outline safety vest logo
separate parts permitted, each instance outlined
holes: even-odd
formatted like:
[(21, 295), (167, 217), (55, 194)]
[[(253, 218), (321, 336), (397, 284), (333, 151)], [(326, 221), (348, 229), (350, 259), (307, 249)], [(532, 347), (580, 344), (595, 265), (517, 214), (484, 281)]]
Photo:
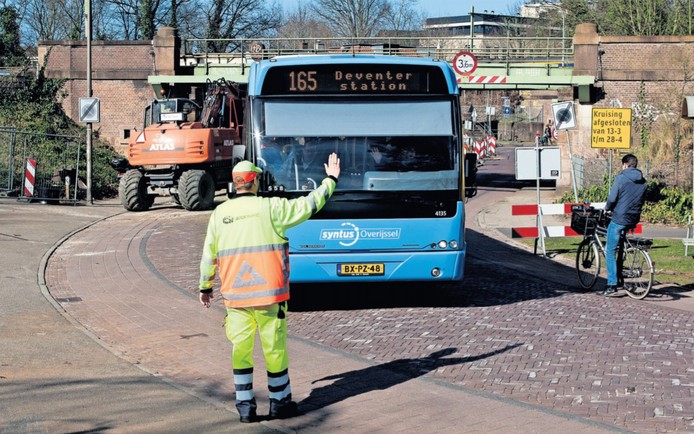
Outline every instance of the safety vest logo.
[(241, 266), (232, 286), (238, 288), (243, 288), (253, 286), (267, 285), (267, 281), (251, 267), (251, 265), (244, 261)]

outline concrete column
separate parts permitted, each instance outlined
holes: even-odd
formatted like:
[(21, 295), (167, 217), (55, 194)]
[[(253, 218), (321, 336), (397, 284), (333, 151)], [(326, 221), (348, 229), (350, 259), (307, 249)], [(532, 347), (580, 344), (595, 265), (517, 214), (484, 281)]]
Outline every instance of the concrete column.
[(600, 79), (599, 43), (600, 39), (597, 30), (597, 25), (593, 23), (585, 23), (577, 25), (573, 39), (574, 49), (574, 64), (573, 75), (592, 75)]
[(175, 75), (180, 65), (180, 48), (181, 42), (178, 36), (175, 28), (169, 27), (162, 27), (157, 32), (152, 42), (154, 60), (155, 75)]

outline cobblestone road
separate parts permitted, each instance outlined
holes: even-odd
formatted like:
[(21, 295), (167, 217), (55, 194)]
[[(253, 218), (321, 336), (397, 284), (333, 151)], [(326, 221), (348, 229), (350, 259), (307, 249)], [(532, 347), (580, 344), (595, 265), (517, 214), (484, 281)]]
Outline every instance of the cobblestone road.
[[(693, 387), (694, 317), (691, 313), (622, 298), (605, 298), (593, 293), (581, 293), (575, 289), (573, 269), (513, 248), (471, 230), (468, 237), (471, 248), (465, 280), (462, 284), (436, 287), (409, 285), (346, 287), (334, 285), (294, 286), (289, 325), (292, 334), (368, 359), (388, 364), (392, 370), (412, 376), (426, 375), (442, 381), (585, 417), (636, 432), (692, 431), (694, 415)], [(147, 241), (147, 250), (156, 251), (152, 264), (178, 286), (189, 289), (197, 278), (196, 260), (186, 263), (181, 256), (181, 251), (195, 255), (204, 232), (204, 216), (164, 218)], [(168, 248), (172, 239), (176, 239), (182, 250)], [(513, 264), (511, 269), (503, 265), (504, 261)], [(433, 352), (439, 352), (440, 357), (428, 356)]]
[[(639, 432), (694, 431), (693, 373), (694, 369), (694, 313), (629, 298), (609, 298), (577, 291), (572, 268), (514, 247), (468, 223), (466, 277), (462, 283), (445, 285), (399, 284), (384, 286), (294, 285), (288, 318), (290, 332), (301, 340), (317, 343), (377, 363), (378, 368), (394, 373), (362, 387), (366, 390), (390, 388), (395, 383), (422, 376), (437, 382), (584, 418), (621, 430)], [(171, 290), (193, 294), (197, 286), (199, 256), (209, 213), (189, 213), (170, 206), (145, 213), (126, 213), (97, 224), (99, 233), (113, 235), (89, 241), (89, 230), (76, 235), (58, 249), (55, 260), (50, 261), (47, 274), (55, 283), (67, 282), (65, 288), (55, 286), (50, 288), (72, 315), (81, 316), (88, 329), (107, 342), (126, 342), (128, 337), (113, 335), (119, 327), (100, 326), (99, 319), (125, 323), (133, 319), (109, 314), (109, 304), (127, 304), (136, 315), (138, 303), (114, 298), (98, 311), (79, 313), (80, 303), (71, 303), (69, 282), (80, 280), (79, 270), (91, 267), (88, 275), (108, 277), (118, 267), (126, 278), (169, 282)], [(70, 265), (86, 241), (99, 256), (115, 250), (113, 263), (85, 262), (75, 267)], [(170, 320), (178, 305), (162, 306), (160, 319), (151, 321), (159, 327), (151, 337), (152, 346), (168, 334), (163, 320)], [(311, 392), (321, 396), (323, 407), (345, 398), (332, 389), (321, 392), (320, 388)], [(491, 188), (477, 203), (499, 201), (509, 190)], [(130, 357), (145, 366), (154, 360), (144, 349)], [(225, 372), (209, 360), (209, 372)], [(197, 328), (179, 339), (196, 339)], [(146, 264), (146, 270), (132, 262), (137, 256)], [(202, 348), (199, 354), (207, 354), (215, 349)], [(120, 350), (125, 355), (130, 350), (121, 343)], [(149, 333), (146, 325), (141, 333)]]

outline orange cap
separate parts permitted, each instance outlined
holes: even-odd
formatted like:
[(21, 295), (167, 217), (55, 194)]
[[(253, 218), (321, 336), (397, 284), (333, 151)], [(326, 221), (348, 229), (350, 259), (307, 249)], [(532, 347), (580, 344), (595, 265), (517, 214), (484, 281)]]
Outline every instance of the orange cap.
[(239, 185), (245, 184), (250, 182), (254, 180), (258, 175), (258, 173), (262, 173), (262, 169), (259, 168), (249, 161), (244, 160), (236, 164), (232, 170), (232, 180), (234, 184)]

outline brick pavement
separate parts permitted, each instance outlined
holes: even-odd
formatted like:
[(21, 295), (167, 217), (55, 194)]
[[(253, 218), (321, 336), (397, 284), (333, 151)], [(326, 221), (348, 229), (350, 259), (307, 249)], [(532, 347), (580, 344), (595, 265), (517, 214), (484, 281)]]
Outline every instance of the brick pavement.
[[(305, 432), (396, 432), (415, 429), (425, 433), (464, 428), (465, 432), (557, 432), (564, 431), (601, 432), (623, 429), (585, 412), (578, 414), (542, 398), (548, 393), (537, 380), (547, 369), (527, 337), (543, 334), (541, 329), (525, 329), (520, 339), (502, 336), (518, 325), (503, 326), (510, 316), (493, 318), (500, 305), (469, 309), (468, 290), (442, 289), (441, 307), (426, 306), (413, 288), (392, 308), (367, 305), (343, 310), (331, 305), (316, 311), (314, 306), (333, 299), (325, 295), (325, 289), (307, 287), (294, 290), (290, 323), (291, 376), (295, 396), (305, 414), (291, 420), (262, 422), (268, 428)], [(234, 404), (229, 362), (229, 347), (222, 330), (223, 311), (219, 305), (207, 311), (198, 305), (192, 291), (197, 279), (197, 262), (206, 213), (188, 213), (173, 208), (142, 213), (122, 214), (72, 236), (56, 252), (48, 264), (46, 277), (51, 293), (65, 309), (117, 355), (200, 396), (219, 401), (229, 408)], [(266, 407), (265, 384), (262, 375), (255, 378), (261, 411)], [(549, 393), (561, 396), (560, 401), (573, 402), (580, 393), (570, 396), (561, 390)], [(516, 373), (505, 368), (521, 358), (523, 366)], [(363, 292), (330, 303), (342, 303), (354, 297), (368, 299)], [(450, 324), (452, 328), (440, 328), (437, 324)], [(492, 279), (483, 285), (495, 286)], [(551, 336), (543, 339), (550, 344)]]
[[(217, 401), (193, 395), (180, 389), (171, 381), (150, 374), (104, 349), (96, 335), (86, 333), (81, 325), (63, 312), (46, 291), (43, 269), (47, 257), (57, 243), (74, 231), (122, 210), (119, 205), (101, 203), (94, 206), (58, 206), (20, 203), (11, 199), (0, 199), (0, 296), (4, 301), (0, 305), (0, 433), (23, 434), (83, 432), (136, 433), (177, 432), (269, 432), (268, 428), (261, 425), (249, 428), (229, 423), (229, 411)], [(80, 249), (80, 255), (89, 255), (88, 251)], [(65, 280), (63, 275), (56, 283)]]
[[(690, 311), (668, 308), (665, 303), (635, 302), (628, 299), (605, 299), (594, 294), (576, 292), (571, 268), (510, 246), (499, 232), (469, 220), (469, 250), (465, 282), (424, 291), (417, 285), (396, 285), (386, 288), (307, 285), (293, 288), (289, 317), (292, 385), (304, 415), (290, 420), (262, 422), (265, 428), (303, 432), (393, 432), (416, 429), (426, 433), (460, 429), (466, 432), (558, 432), (568, 430), (584, 432), (629, 431), (641, 432), (692, 431), (694, 413), (691, 394), (692, 320)], [(221, 327), (223, 313), (219, 299), (214, 309), (200, 309), (193, 294), (197, 279), (197, 262), (208, 213), (187, 213), (174, 207), (117, 216), (71, 237), (53, 254), (45, 275), (52, 293), (66, 310), (115, 354), (157, 376), (231, 410), (233, 404), (228, 345)], [(490, 216), (496, 211), (480, 209), (484, 202), (498, 204), (516, 192), (505, 191), (468, 203), (469, 216)], [(671, 292), (661, 294), (677, 308), (690, 295)], [(262, 411), (266, 402), (264, 379), (258, 376), (256, 386)]]

